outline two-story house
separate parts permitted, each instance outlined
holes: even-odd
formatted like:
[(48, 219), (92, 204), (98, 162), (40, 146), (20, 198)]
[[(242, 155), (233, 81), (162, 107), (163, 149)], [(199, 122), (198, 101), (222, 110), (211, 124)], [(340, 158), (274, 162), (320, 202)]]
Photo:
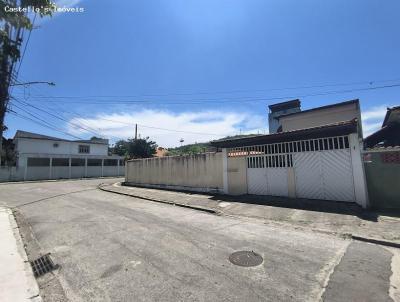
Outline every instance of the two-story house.
[(124, 157), (113, 155), (108, 155), (108, 149), (109, 143), (107, 139), (93, 138), (89, 140), (68, 140), (39, 134), (18, 130), (14, 137), (14, 142), (17, 160), (17, 166), (18, 170), (23, 170), (24, 179), (49, 179), (70, 178), (91, 177), (114, 176), (123, 174), (124, 169), (120, 167), (124, 165)]

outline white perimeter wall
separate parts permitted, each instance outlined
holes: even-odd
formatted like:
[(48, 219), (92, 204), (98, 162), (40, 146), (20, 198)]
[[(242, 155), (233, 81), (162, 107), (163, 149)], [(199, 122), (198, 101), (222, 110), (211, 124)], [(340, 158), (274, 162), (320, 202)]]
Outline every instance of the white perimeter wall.
[(153, 187), (172, 188), (208, 192), (223, 192), (223, 178), (222, 153), (205, 153), (187, 156), (181, 156), (154, 158), (147, 159), (131, 160), (126, 163), (126, 182), (132, 184)]

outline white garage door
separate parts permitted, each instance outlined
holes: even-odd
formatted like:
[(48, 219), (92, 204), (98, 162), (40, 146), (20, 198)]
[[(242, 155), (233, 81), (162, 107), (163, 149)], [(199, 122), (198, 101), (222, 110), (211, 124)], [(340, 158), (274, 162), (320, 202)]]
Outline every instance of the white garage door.
[(247, 176), (248, 194), (261, 195), (288, 196), (288, 174), (284, 156), (255, 156), (247, 158)]
[(296, 186), (296, 195), (301, 198), (320, 199), (343, 201), (348, 201), (353, 202), (355, 199), (350, 150), (348, 149), (342, 149), (338, 150), (329, 150), (317, 152), (300, 152), (294, 154), (294, 166)]

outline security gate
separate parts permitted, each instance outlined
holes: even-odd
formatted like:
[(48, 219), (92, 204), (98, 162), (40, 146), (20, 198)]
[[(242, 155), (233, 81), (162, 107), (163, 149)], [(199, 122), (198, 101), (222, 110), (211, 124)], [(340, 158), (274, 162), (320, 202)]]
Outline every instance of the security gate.
[(249, 194), (262, 195), (288, 196), (288, 173), (287, 169), (288, 159), (285, 155), (279, 155), (275, 156), (255, 156), (247, 158), (247, 174), (248, 192)]
[(351, 163), (350, 150), (345, 149), (343, 150), (333, 150), (309, 153), (298, 153), (294, 155), (294, 166), (296, 186), (296, 193), (297, 197), (306, 198), (345, 201), (354, 201), (355, 198)]
[(293, 169), (294, 179), (291, 183), (297, 197), (303, 198), (333, 200), (354, 202), (355, 198), (352, 164), (348, 136), (340, 136), (280, 143), (264, 145), (235, 148), (230, 149), (228, 156), (247, 156), (247, 185), (249, 194), (265, 195), (288, 196), (288, 191), (289, 184), (288, 171)]

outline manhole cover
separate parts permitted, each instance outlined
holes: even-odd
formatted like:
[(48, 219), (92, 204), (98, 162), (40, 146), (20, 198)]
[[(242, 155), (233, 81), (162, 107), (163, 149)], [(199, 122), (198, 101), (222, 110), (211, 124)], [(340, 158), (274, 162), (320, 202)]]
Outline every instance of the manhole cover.
[(50, 257), (50, 254), (46, 254), (30, 262), (34, 273), (34, 276), (37, 277), (41, 276), (53, 270), (58, 268), (58, 265), (54, 265), (54, 264)]
[(248, 267), (260, 265), (263, 261), (263, 260), (262, 256), (252, 251), (239, 251), (232, 253), (229, 257), (230, 262), (234, 264), (239, 266)]

